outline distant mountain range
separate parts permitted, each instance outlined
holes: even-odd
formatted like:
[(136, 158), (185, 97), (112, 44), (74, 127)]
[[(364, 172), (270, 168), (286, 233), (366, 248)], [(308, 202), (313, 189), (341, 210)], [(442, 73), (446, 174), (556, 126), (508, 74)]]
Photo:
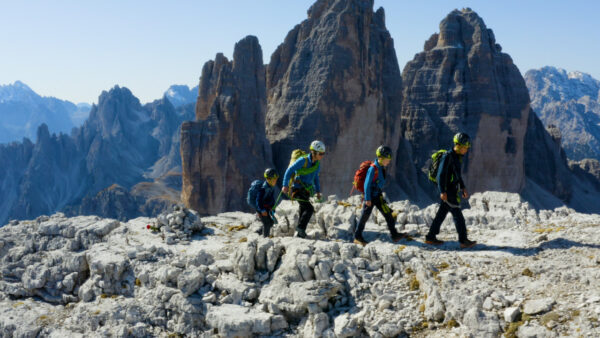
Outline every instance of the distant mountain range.
[(15, 141), (20, 141), (25, 137), (30, 139), (34, 139), (38, 128), (42, 123), (46, 124), (51, 132), (58, 133), (70, 133), (73, 128), (81, 125), (85, 120), (91, 108), (91, 105), (84, 103), (77, 104), (52, 97), (42, 97), (36, 93), (24, 83), (18, 81), (9, 85), (0, 85), (0, 143), (5, 143)]
[(33, 144), (29, 139), (0, 146), (0, 224), (4, 224), (8, 219), (30, 219), (40, 215), (63, 211), (70, 215), (85, 214), (99, 214), (119, 219), (126, 219), (143, 215), (153, 215), (179, 200), (181, 160), (179, 153), (179, 127), (183, 121), (193, 119), (193, 103), (176, 108), (165, 98), (143, 105), (128, 89), (116, 86), (100, 95), (97, 105), (93, 105), (88, 118), (82, 126), (74, 129), (71, 135), (51, 133), (47, 124), (40, 125)]
[(198, 96), (198, 92), (199, 86), (196, 86), (190, 89), (187, 85), (171, 85), (164, 95), (176, 108), (189, 103), (195, 103)]
[(544, 67), (536, 70), (529, 70), (524, 76), (531, 98), (531, 105), (546, 127), (554, 126), (560, 131), (561, 143), (569, 159), (577, 161), (587, 158), (600, 160), (600, 82), (588, 74), (580, 72), (568, 72), (563, 69), (552, 67)]
[[(73, 128), (82, 126), (91, 111), (92, 105), (88, 103), (81, 103), (75, 104), (66, 100), (62, 100), (52, 97), (44, 97), (38, 94), (23, 82), (18, 81), (8, 85), (0, 85), (0, 144), (16, 141), (21, 141), (25, 137), (35, 141), (38, 128), (41, 124), (46, 124), (50, 133), (59, 133), (70, 134)], [(198, 92), (198, 87), (190, 88), (185, 85), (171, 85), (163, 95), (177, 108), (190, 103), (195, 103)]]

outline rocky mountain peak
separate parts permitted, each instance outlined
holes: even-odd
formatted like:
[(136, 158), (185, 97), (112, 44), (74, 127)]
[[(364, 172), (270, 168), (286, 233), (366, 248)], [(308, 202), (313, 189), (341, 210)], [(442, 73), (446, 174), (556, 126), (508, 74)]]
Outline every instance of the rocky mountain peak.
[(234, 57), (231, 62), (219, 52), (214, 61), (207, 62), (203, 68), (196, 110), (197, 122), (185, 122), (181, 128), (181, 148), (183, 180), (182, 199), (186, 205), (202, 213), (211, 213), (220, 211), (245, 209), (244, 196), (251, 181), (262, 176), (265, 167), (271, 165), (272, 159), (271, 148), (265, 136), (266, 89), (265, 84), (265, 73), (262, 57), (262, 50), (256, 37), (249, 36), (236, 43), (233, 53)]
[(323, 140), (327, 147), (327, 156), (323, 159), (321, 173), (323, 190), (338, 195), (347, 194), (352, 180), (350, 168), (358, 167), (359, 162), (374, 158), (374, 150), (381, 144), (388, 144), (395, 152), (399, 146), (397, 118), (401, 102), (400, 97), (402, 82), (392, 39), (385, 26), (385, 16), (383, 10), (373, 13), (373, 1), (345, 0), (322, 0), (315, 3), (308, 11), (308, 18), (289, 32), (284, 41), (273, 54), (267, 69), (267, 93), (268, 101), (267, 124), (267, 135), (273, 147), (274, 161), (278, 170), (282, 172), (286, 169), (291, 151), (297, 148), (307, 149), (313, 139)]
[(448, 14), (446, 18), (442, 20), (439, 26), (440, 30), (439, 37), (437, 43), (437, 48), (452, 47), (460, 47), (469, 50), (474, 46), (483, 45), (478, 48), (488, 48), (492, 52), (496, 52), (496, 44), (495, 37), (492, 30), (487, 28), (482, 18), (475, 12), (469, 8), (461, 10), (455, 10)]
[[(432, 153), (438, 149), (451, 147), (452, 135), (459, 131), (467, 132), (473, 139), (473, 147), (466, 159), (468, 186), (475, 191), (498, 190), (518, 192), (525, 186), (524, 155), (524, 139), (530, 111), (528, 93), (519, 71), (507, 54), (501, 52), (495, 41), (494, 34), (473, 10), (453, 10), (440, 24), (440, 34), (435, 34), (425, 43), (424, 50), (404, 67), (403, 82), (412, 85), (404, 87), (404, 101), (402, 109), (403, 135), (411, 143), (412, 153), (404, 155), (414, 157), (419, 173), (425, 168)], [(424, 175), (420, 179), (421, 185), (429, 185)]]

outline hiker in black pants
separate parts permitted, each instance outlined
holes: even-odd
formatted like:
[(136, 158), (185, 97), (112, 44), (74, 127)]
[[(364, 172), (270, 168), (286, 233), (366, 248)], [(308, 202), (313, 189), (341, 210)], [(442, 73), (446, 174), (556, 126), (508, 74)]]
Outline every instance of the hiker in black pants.
[(293, 163), (288, 167), (284, 175), (282, 193), (287, 194), (290, 190), (287, 185), (293, 177), (290, 198), (299, 202), (299, 220), (296, 229), (298, 237), (306, 238), (306, 230), (308, 223), (314, 212), (314, 208), (309, 199), (316, 192), (317, 199), (321, 200), (319, 175), (320, 167), (320, 161), (323, 157), (325, 153), (325, 146), (322, 141), (314, 140), (310, 146), (310, 154), (301, 156)]
[(452, 213), (461, 248), (472, 248), (477, 242), (471, 241), (467, 238), (467, 231), (464, 218), (460, 206), (460, 197), (459, 192), (462, 191), (462, 198), (468, 198), (468, 194), (461, 176), (461, 166), (462, 158), (468, 151), (471, 145), (470, 138), (466, 133), (459, 133), (454, 136), (454, 146), (452, 150), (446, 152), (441, 159), (438, 170), (436, 179), (441, 200), (439, 208), (426, 236), (425, 243), (435, 245), (440, 245), (444, 242), (436, 238), (440, 231), (440, 226), (449, 212)]
[(365, 246), (367, 243), (362, 234), (366, 223), (372, 212), (373, 207), (377, 207), (384, 217), (391, 235), (392, 241), (396, 242), (408, 236), (402, 233), (398, 233), (395, 227), (396, 220), (392, 213), (384, 198), (382, 189), (385, 185), (386, 172), (385, 167), (391, 162), (392, 156), (392, 151), (389, 147), (382, 145), (376, 151), (377, 158), (373, 162), (368, 169), (364, 183), (364, 202), (361, 216), (354, 235), (354, 243)]

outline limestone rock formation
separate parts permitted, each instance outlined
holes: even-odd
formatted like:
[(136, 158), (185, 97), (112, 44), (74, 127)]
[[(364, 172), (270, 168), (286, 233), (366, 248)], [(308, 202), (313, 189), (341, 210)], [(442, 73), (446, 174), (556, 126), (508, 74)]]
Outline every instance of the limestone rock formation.
[(385, 16), (382, 7), (373, 13), (373, 0), (317, 0), (308, 11), (308, 18), (289, 32), (284, 41), (272, 55), (267, 71), (268, 108), (267, 117), (267, 136), (273, 147), (274, 161), (278, 171), (284, 171), (287, 167), (292, 149), (300, 148), (307, 150), (311, 140), (320, 139), (326, 144), (327, 153), (322, 162), (320, 175), (322, 190), (327, 194), (346, 195), (350, 190), (354, 170), (363, 160), (373, 160), (375, 149), (381, 144), (387, 144), (396, 152), (399, 146), (398, 115), (400, 111), (402, 82), (392, 39), (385, 25)]
[[(525, 186), (524, 143), (530, 112), (528, 93), (521, 75), (509, 55), (501, 52), (501, 47), (497, 44), (493, 33), (476, 13), (468, 8), (451, 12), (440, 24), (440, 32), (433, 35), (425, 44), (425, 49), (406, 65), (403, 72), (404, 96), (402, 111), (402, 136), (411, 143), (411, 153), (398, 156), (411, 158), (420, 172), (433, 152), (441, 148), (449, 149), (452, 145), (452, 136), (459, 131), (467, 132), (473, 138), (473, 147), (467, 156), (465, 164), (469, 188), (473, 191), (496, 190), (518, 192)], [(427, 179), (422, 174), (419, 181), (423, 182)]]
[(91, 216), (65, 217), (62, 213), (27, 221), (14, 221), (0, 229), (0, 337), (81, 337), (100, 336), (123, 337), (165, 337), (170, 336), (209, 337), (297, 336), (308, 337), (442, 337), (555, 336), (558, 331), (563, 336), (598, 337), (600, 330), (597, 320), (600, 309), (600, 239), (598, 214), (581, 214), (564, 206), (551, 210), (535, 210), (517, 194), (487, 192), (472, 194), (470, 208), (463, 210), (471, 239), (479, 241), (476, 247), (461, 251), (451, 219), (443, 224), (439, 238), (447, 242), (434, 250), (422, 240), (438, 206), (419, 207), (406, 200), (391, 203), (390, 207), (398, 211), (398, 229), (414, 235), (414, 239), (392, 243), (383, 218), (375, 214), (367, 224), (365, 234), (370, 243), (364, 247), (349, 242), (357, 196), (347, 200), (330, 199), (316, 206), (316, 213), (308, 227), (308, 239), (285, 236), (286, 219), (296, 213), (297, 205), (285, 200), (277, 210), (278, 223), (271, 239), (255, 234), (261, 225), (254, 214), (231, 212), (199, 218), (195, 212), (183, 209), (160, 215), (156, 218), (141, 217), (125, 222)]
[[(398, 169), (406, 171), (413, 164), (419, 172), (426, 167), (431, 154), (438, 149), (452, 147), (452, 137), (455, 132), (462, 131), (469, 133), (473, 139), (473, 147), (465, 159), (464, 169), (468, 188), (472, 191), (492, 190), (518, 192), (530, 197), (537, 207), (549, 207), (561, 202), (570, 203), (572, 194), (572, 175), (569, 171), (564, 153), (560, 146), (560, 134), (557, 129), (546, 129), (531, 108), (528, 92), (523, 78), (509, 55), (502, 53), (500, 45), (496, 43), (492, 30), (487, 28), (482, 19), (469, 8), (452, 11), (440, 24), (440, 32), (435, 34), (425, 43), (424, 50), (405, 66), (403, 74), (404, 96), (402, 111), (402, 136), (410, 142), (410, 152), (398, 156), (413, 159), (413, 163)], [(428, 185), (425, 175), (420, 175), (419, 184)]]
[(271, 148), (265, 136), (264, 121), (266, 109), (265, 74), (261, 48), (256, 37), (249, 36), (236, 43), (232, 62), (218, 53), (215, 60), (207, 62), (203, 68), (196, 111), (197, 121), (184, 123), (181, 127), (181, 148), (183, 183), (182, 192), (182, 201), (189, 207), (203, 214), (229, 210), (245, 209), (245, 194), (252, 180), (262, 177), (263, 170), (272, 164)]
[(577, 161), (587, 158), (600, 159), (600, 82), (587, 74), (579, 72), (570, 72), (552, 67), (544, 67), (540, 69), (527, 71), (525, 79), (531, 98), (531, 105), (546, 127), (553, 124), (560, 129), (562, 135), (561, 144), (565, 151), (568, 158)]

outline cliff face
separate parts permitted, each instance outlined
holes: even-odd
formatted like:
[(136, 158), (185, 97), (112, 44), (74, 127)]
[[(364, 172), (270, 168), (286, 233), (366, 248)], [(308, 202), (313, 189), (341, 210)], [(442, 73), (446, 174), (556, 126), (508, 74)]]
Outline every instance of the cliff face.
[(267, 125), (267, 136), (273, 147), (275, 165), (281, 173), (286, 169), (292, 150), (298, 148), (308, 149), (310, 142), (315, 139), (323, 140), (327, 147), (327, 154), (322, 161), (321, 172), (321, 186), (325, 194), (346, 195), (350, 191), (353, 173), (361, 161), (373, 159), (375, 150), (381, 144), (388, 144), (396, 152), (399, 146), (398, 114), (401, 108), (401, 92), (402, 82), (392, 39), (386, 28), (383, 8), (373, 13), (373, 1), (355, 0), (319, 0), (308, 10), (308, 18), (289, 32), (284, 41), (275, 51), (267, 68), (267, 96), (268, 100)]
[[(432, 35), (425, 45), (424, 51), (418, 54), (405, 67), (403, 72), (404, 96), (402, 111), (402, 136), (411, 143), (410, 153), (405, 155), (413, 158), (417, 171), (425, 167), (427, 161), (436, 149), (452, 147), (452, 136), (459, 131), (467, 132), (473, 138), (473, 146), (466, 158), (465, 168), (469, 188), (473, 191), (497, 190), (519, 192), (525, 185), (524, 153), (525, 137), (531, 112), (528, 94), (524, 81), (509, 55), (502, 53), (492, 31), (486, 27), (482, 19), (470, 9), (452, 11), (440, 24), (440, 33)], [(421, 176), (421, 183), (426, 185), (425, 176)]]
[(251, 181), (261, 177), (265, 167), (271, 166), (272, 160), (271, 148), (265, 136), (264, 118), (266, 109), (265, 74), (261, 48), (256, 37), (248, 36), (236, 44), (232, 61), (227, 60), (222, 54), (218, 54), (215, 60), (207, 62), (203, 68), (196, 111), (197, 122), (184, 122), (181, 128), (181, 148), (183, 181), (182, 200), (186, 205), (202, 213), (213, 213), (226, 210), (236, 210), (245, 209), (245, 195)]

